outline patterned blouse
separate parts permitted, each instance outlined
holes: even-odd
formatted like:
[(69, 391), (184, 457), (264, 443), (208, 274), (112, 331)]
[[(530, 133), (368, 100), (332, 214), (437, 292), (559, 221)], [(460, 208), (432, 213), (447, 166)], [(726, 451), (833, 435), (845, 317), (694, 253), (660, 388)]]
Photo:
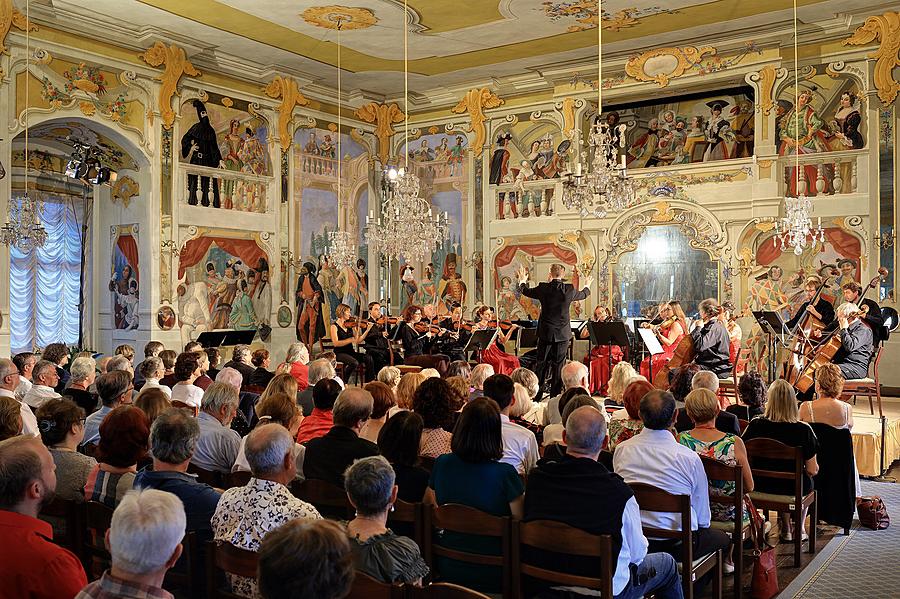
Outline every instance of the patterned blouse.
[(612, 418), (608, 425), (608, 447), (609, 451), (613, 451), (617, 445), (631, 438), (640, 433), (643, 428), (643, 423), (639, 420), (632, 420), (628, 418), (620, 419)]
[[(273, 481), (251, 478), (247, 485), (228, 489), (223, 493), (211, 522), (215, 540), (228, 542), (239, 548), (252, 551), (258, 551), (261, 540), (270, 531), (289, 521), (300, 518), (322, 519), (315, 507), (293, 496), (286, 486)], [(228, 574), (228, 579), (234, 593), (242, 597), (255, 598), (260, 597), (255, 579), (235, 576)]]
[(427, 429), (423, 430), (420, 448), (420, 455), (426, 457), (436, 458), (441, 455), (451, 453), (451, 445), (452, 433), (439, 428), (437, 429)]
[[(729, 466), (735, 466), (737, 462), (735, 455), (735, 435), (727, 432), (721, 439), (711, 442), (703, 441), (694, 437), (689, 430), (678, 434), (678, 442), (696, 452), (701, 456), (712, 458)], [(709, 479), (710, 495), (714, 497), (733, 498), (735, 493), (735, 483), (731, 481), (725, 481)], [(734, 522), (734, 508), (725, 504), (710, 502), (711, 517), (713, 521), (726, 522)], [(745, 522), (749, 522), (749, 512), (744, 508), (743, 518)]]

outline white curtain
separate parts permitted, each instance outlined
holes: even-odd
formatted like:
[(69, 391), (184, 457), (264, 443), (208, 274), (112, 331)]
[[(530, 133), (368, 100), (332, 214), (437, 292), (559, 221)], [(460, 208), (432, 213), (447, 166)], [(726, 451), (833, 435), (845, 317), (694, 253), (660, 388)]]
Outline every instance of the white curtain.
[(73, 345), (78, 343), (80, 256), (80, 215), (73, 212), (73, 203), (62, 197), (45, 198), (41, 221), (48, 234), (47, 241), (43, 247), (24, 253), (16, 248), (10, 249), (10, 340), (12, 354), (42, 348), (52, 342), (62, 342)]

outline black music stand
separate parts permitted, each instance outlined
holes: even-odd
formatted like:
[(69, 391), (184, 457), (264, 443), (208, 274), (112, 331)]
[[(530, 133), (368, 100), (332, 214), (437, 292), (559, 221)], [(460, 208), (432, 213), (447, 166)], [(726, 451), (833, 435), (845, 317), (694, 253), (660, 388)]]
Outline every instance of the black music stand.
[(231, 331), (207, 331), (202, 333), (197, 337), (197, 342), (201, 344), (201, 346), (205, 348), (218, 347), (225, 345), (224, 342), (226, 335)]
[[(624, 323), (620, 321), (608, 321), (600, 322), (588, 321), (587, 325), (590, 341), (592, 346), (606, 346), (609, 348), (616, 346), (628, 348), (629, 342), (626, 328)], [(611, 356), (611, 348), (607, 352), (608, 365), (610, 376), (612, 371)]]
[(751, 311), (758, 324), (767, 337), (767, 345), (769, 353), (769, 383), (775, 380), (777, 342), (779, 342), (779, 336), (789, 332), (779, 313), (775, 311), (767, 310), (760, 311)]
[(537, 328), (521, 328), (518, 335), (516, 351), (517, 355), (523, 347), (528, 348), (536, 348), (538, 343), (537, 332)]
[(245, 345), (250, 345), (253, 341), (257, 333), (256, 329), (251, 330), (241, 330), (227, 331), (224, 339), (222, 345), (231, 346), (244, 344)]
[(480, 361), (480, 353), (489, 348), (496, 338), (499, 329), (484, 329), (482, 330), (473, 331), (473, 332), (468, 342), (463, 350), (467, 356), (470, 352), (478, 352)]
[(650, 357), (649, 362), (649, 373), (650, 375), (648, 379), (652, 385), (653, 377), (653, 372), (652, 357), (659, 354), (664, 353), (664, 351), (660, 342), (657, 338), (653, 330), (648, 328), (637, 328), (638, 335), (643, 342), (646, 350)]

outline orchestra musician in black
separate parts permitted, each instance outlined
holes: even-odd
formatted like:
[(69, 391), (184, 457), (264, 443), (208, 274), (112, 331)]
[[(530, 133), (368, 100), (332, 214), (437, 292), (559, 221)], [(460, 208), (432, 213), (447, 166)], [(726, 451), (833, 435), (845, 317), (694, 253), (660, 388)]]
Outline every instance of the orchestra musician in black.
[(731, 372), (730, 353), (730, 338), (727, 329), (719, 317), (722, 309), (716, 300), (711, 297), (700, 302), (698, 309), (702, 322), (701, 326), (696, 326), (690, 334), (694, 343), (695, 353), (694, 362), (703, 369), (715, 373), (720, 379), (729, 377)]
[(388, 336), (387, 325), (378, 324), (378, 320), (383, 316), (381, 311), (382, 307), (379, 302), (373, 301), (368, 304), (368, 315), (367, 320), (371, 323), (372, 329), (365, 339), (364, 346), (366, 353), (372, 356), (376, 375), (383, 367), (391, 364), (391, 353)]

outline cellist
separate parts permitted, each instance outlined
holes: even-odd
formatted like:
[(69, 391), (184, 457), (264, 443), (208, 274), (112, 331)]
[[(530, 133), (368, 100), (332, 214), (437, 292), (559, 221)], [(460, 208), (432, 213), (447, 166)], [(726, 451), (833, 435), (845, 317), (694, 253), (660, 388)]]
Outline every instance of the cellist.
[(811, 276), (805, 280), (805, 301), (799, 308), (793, 317), (786, 324), (787, 328), (793, 330), (806, 312), (817, 318), (826, 326), (832, 323), (834, 319), (834, 310), (830, 302), (829, 302), (819, 294), (819, 298), (815, 305), (810, 305), (810, 303), (816, 296), (822, 284), (822, 280), (816, 276)]
[(695, 363), (703, 369), (713, 372), (720, 378), (727, 378), (731, 375), (730, 350), (730, 336), (720, 317), (722, 309), (716, 300), (711, 297), (700, 302), (698, 309), (702, 322), (702, 326), (695, 327), (691, 334), (694, 343), (695, 353)]
[(858, 305), (850, 302), (845, 302), (839, 306), (837, 310), (838, 334), (841, 340), (841, 346), (831, 362), (840, 368), (845, 379), (860, 379), (867, 377), (869, 364), (874, 348), (874, 336), (872, 328), (861, 318), (862, 314)]

